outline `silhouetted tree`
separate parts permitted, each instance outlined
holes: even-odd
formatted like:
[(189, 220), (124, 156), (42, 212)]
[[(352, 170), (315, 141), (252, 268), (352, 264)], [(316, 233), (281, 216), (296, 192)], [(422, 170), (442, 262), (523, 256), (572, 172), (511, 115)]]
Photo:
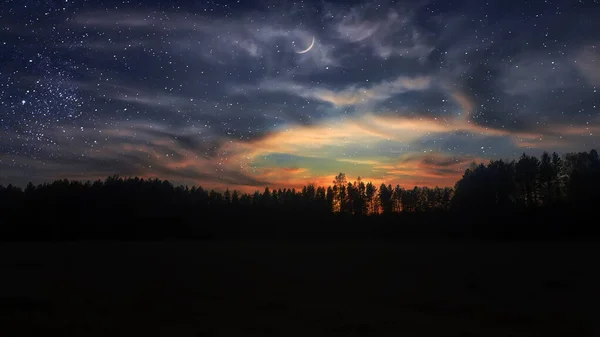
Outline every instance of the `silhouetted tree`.
[(402, 210), (402, 199), (403, 191), (399, 185), (396, 185), (393, 190), (392, 197), (392, 212), (396, 213), (400, 213)]
[(552, 155), (552, 161), (553, 173), (555, 174), (553, 183), (552, 184), (554, 188), (553, 189), (552, 193), (554, 197), (553, 199), (560, 199), (563, 195), (563, 191), (565, 184), (565, 178), (566, 178), (564, 170), (564, 163), (560, 156), (555, 152)]
[(334, 189), (330, 186), (328, 186), (326, 196), (327, 204), (328, 208), (331, 212), (335, 212), (335, 193)]
[(592, 150), (588, 153), (584, 152), (574, 153), (570, 153), (565, 156), (565, 169), (569, 177), (567, 185), (569, 196), (573, 205), (579, 208), (589, 208), (600, 200), (600, 160), (596, 150)]
[(272, 205), (272, 195), (269, 188), (267, 187), (265, 187), (265, 189), (263, 193), (260, 197), (261, 202), (260, 202), (262, 206), (267, 207), (271, 207)]
[(378, 206), (376, 201), (377, 189), (373, 183), (369, 181), (366, 185), (365, 190), (365, 196), (366, 202), (368, 209), (368, 213), (371, 214), (376, 214)]
[(540, 161), (535, 157), (529, 156), (524, 153), (516, 164), (516, 173), (515, 178), (523, 194), (524, 194), (527, 205), (531, 207), (537, 204), (538, 178), (540, 166)]
[(401, 196), (402, 210), (405, 212), (412, 212), (416, 211), (417, 207), (417, 197), (413, 188), (412, 190), (407, 190), (403, 191)]
[(379, 189), (379, 197), (382, 209), (383, 214), (391, 214), (393, 210), (392, 196), (393, 190), (391, 186), (392, 185), (387, 186), (384, 184), (382, 184)]
[(334, 199), (333, 208), (335, 212), (342, 212), (346, 210), (345, 204), (346, 202), (346, 192), (347, 184), (346, 175), (343, 173), (339, 173), (335, 178), (333, 182), (334, 186), (333, 185)]
[[(354, 182), (348, 182), (344, 173), (336, 175), (331, 186), (317, 186), (309, 183), (298, 191), (294, 188), (274, 189), (269, 188), (249, 194), (227, 189), (223, 193), (198, 187), (176, 186), (165, 180), (111, 176), (104, 180), (82, 182), (63, 179), (37, 185), (29, 183), (24, 190), (10, 185), (0, 187), (0, 238), (19, 237), (29, 239), (60, 239), (80, 237), (99, 238), (130, 238), (163, 237), (193, 235), (204, 237), (223, 235), (225, 231), (267, 234), (269, 231), (282, 232), (286, 226), (301, 231), (297, 225), (317, 231), (315, 221), (325, 218), (334, 229), (351, 228), (354, 221), (378, 223), (381, 213), (399, 220), (388, 222), (408, 224), (417, 221), (432, 231), (435, 223), (451, 228), (451, 224), (463, 224), (470, 221), (492, 223), (514, 234), (517, 229), (524, 233), (535, 228), (540, 233), (541, 227), (511, 227), (507, 224), (542, 224), (549, 230), (565, 229), (568, 223), (585, 222), (587, 226), (573, 227), (572, 232), (588, 233), (595, 227), (590, 225), (600, 198), (600, 159), (596, 150), (590, 152), (568, 153), (562, 158), (557, 154), (542, 153), (541, 159), (523, 154), (518, 161), (493, 160), (486, 164), (472, 164), (453, 188), (414, 187), (409, 189), (383, 184), (378, 189), (370, 182), (364, 183), (360, 177)], [(248, 222), (248, 226), (234, 227), (236, 222)], [(340, 212), (358, 217), (332, 215)], [(257, 228), (277, 223), (276, 227)], [(343, 221), (345, 227), (334, 227)], [(458, 232), (461, 226), (451, 229)], [(360, 216), (373, 215), (368, 219)]]
[(547, 204), (552, 204), (554, 200), (555, 190), (555, 186), (554, 186), (557, 181), (558, 173), (552, 161), (551, 156), (547, 152), (543, 152), (540, 162), (539, 171), (540, 187), (544, 188), (545, 190), (544, 202)]
[(510, 206), (515, 199), (516, 186), (515, 183), (515, 166), (514, 162), (506, 162), (502, 160), (492, 161), (486, 166), (482, 164), (478, 165), (473, 165), (465, 171), (464, 176), (455, 184), (454, 195), (452, 201), (452, 206), (459, 210), (469, 210), (477, 212), (485, 212), (491, 209), (506, 208)]
[(231, 202), (231, 193), (228, 188), (227, 188), (225, 192), (224, 193), (224, 200), (226, 204), (232, 203)]

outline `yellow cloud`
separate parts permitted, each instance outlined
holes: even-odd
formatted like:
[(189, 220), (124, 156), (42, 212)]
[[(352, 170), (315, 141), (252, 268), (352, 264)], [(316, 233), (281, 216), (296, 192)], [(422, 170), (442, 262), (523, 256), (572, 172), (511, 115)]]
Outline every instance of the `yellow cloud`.
[(359, 159), (344, 158), (335, 159), (337, 160), (337, 161), (350, 163), (354, 164), (371, 165), (375, 166), (381, 164), (381, 162), (375, 160)]

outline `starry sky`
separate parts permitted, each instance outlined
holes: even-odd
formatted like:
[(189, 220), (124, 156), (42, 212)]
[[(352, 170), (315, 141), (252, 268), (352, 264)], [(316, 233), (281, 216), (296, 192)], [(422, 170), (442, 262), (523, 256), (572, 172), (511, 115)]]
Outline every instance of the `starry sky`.
[(600, 135), (600, 4), (599, 0), (449, 0), (345, 2), (301, 1), (143, 1), (4, 0), (0, 6), (0, 184), (40, 183), (62, 178), (82, 180), (103, 179), (110, 175), (156, 177), (178, 183), (220, 189), (225, 187), (250, 190), (272, 187), (298, 187), (308, 183), (331, 184), (334, 175), (342, 171), (352, 178), (411, 186), (452, 186), (471, 163), (504, 158), (514, 159), (524, 152), (538, 156), (543, 151), (587, 151), (598, 146)]

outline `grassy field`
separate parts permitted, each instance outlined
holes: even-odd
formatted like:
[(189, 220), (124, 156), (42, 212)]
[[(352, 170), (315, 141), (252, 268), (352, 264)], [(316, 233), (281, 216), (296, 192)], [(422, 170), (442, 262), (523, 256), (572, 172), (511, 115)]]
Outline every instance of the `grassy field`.
[(598, 336), (600, 329), (598, 254), (600, 248), (591, 243), (474, 243), (444, 242), (394, 243), (377, 241), (309, 242), (223, 242), (108, 243), (6, 244), (0, 245), (0, 336), (367, 336)]

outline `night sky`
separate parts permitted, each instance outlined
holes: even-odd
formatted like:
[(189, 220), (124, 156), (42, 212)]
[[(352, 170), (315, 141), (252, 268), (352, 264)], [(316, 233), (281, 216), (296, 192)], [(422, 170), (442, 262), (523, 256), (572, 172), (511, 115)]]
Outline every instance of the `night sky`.
[(177, 183), (221, 189), (225, 187), (250, 190), (272, 187), (296, 187), (309, 183), (330, 184), (335, 174), (345, 172), (349, 177), (401, 185), (452, 186), (471, 163), (503, 158), (515, 159), (524, 152), (538, 156), (542, 151), (589, 151), (600, 143), (600, 5), (599, 0), (397, 1), (352, 2), (142, 1), (3, 0), (0, 6), (0, 184), (40, 183), (63, 178), (82, 180), (103, 179), (110, 175), (156, 177)]

